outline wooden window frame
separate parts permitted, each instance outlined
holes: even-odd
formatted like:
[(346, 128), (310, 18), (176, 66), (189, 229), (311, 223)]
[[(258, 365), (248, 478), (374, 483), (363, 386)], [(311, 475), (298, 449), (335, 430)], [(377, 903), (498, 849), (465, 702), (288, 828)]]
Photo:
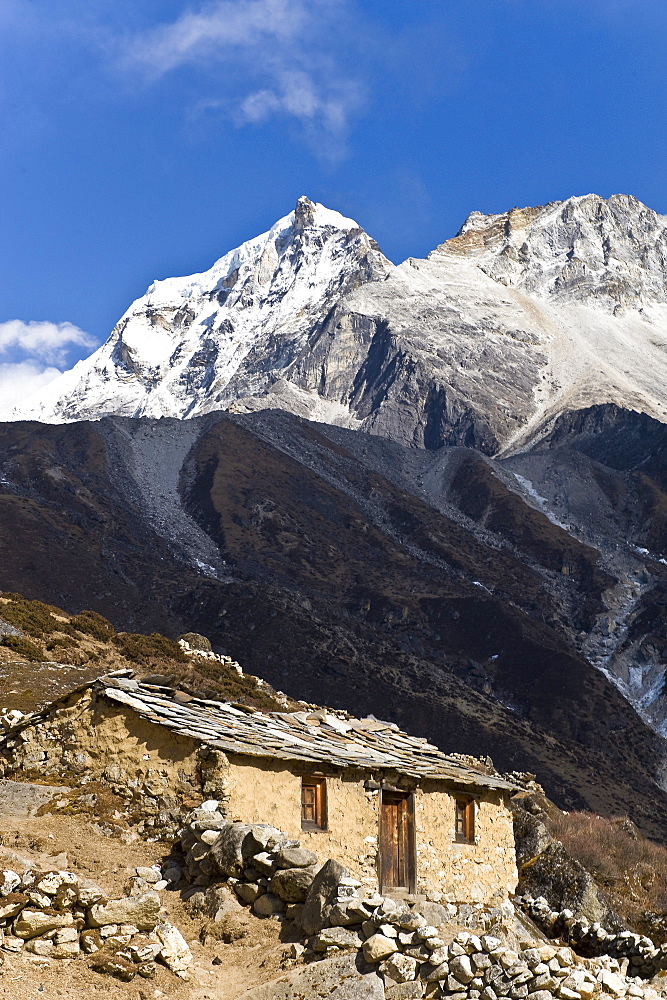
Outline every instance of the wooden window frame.
[(473, 797), (462, 795), (455, 795), (455, 841), (458, 843), (471, 844), (475, 844), (475, 823), (476, 801)]
[[(301, 829), (309, 831), (327, 831), (328, 825), (327, 792), (326, 777), (304, 775), (301, 779)], [(312, 789), (314, 793), (313, 798), (312, 818), (305, 814), (309, 811), (309, 805), (306, 801), (305, 791)]]

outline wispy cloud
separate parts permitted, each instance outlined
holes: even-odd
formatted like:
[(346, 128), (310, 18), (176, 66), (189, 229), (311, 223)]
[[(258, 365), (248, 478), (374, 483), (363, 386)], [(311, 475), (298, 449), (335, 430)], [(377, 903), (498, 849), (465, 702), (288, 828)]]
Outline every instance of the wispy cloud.
[(147, 83), (153, 83), (182, 68), (192, 67), (210, 77), (211, 96), (199, 102), (196, 111), (225, 113), (238, 124), (259, 124), (279, 115), (298, 123), (312, 146), (328, 159), (343, 156), (349, 124), (363, 103), (362, 85), (348, 66), (344, 49), (354, 33), (350, 31), (351, 6), (348, 0), (217, 0), (195, 10), (190, 8), (169, 24), (158, 25), (124, 40), (119, 65), (135, 78), (139, 71)]
[(58, 368), (44, 365), (34, 361), (24, 361), (13, 363), (0, 363), (0, 417), (8, 415), (12, 408), (30, 395), (62, 374)]
[(96, 342), (92, 336), (70, 322), (56, 323), (45, 321), (23, 321), (17, 319), (0, 322), (0, 355), (17, 352), (27, 356), (33, 362), (54, 365), (66, 365), (69, 351), (74, 346), (93, 348)]
[(55, 323), (47, 321), (31, 321), (11, 320), (0, 323), (0, 417), (8, 412), (15, 405), (60, 375), (70, 362), (70, 354), (77, 348), (92, 349), (97, 343), (93, 337), (72, 323)]

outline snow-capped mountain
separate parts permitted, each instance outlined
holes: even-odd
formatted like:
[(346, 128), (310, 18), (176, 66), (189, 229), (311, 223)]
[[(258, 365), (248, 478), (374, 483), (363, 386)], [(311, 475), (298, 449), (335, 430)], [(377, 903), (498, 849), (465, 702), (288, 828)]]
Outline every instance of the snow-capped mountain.
[(516, 209), (501, 215), (470, 214), (458, 235), (439, 246), (424, 261), (411, 258), (395, 267), (356, 223), (304, 198), (267, 233), (228, 253), (203, 274), (155, 282), (121, 319), (106, 343), (93, 355), (18, 406), (12, 417), (57, 422), (114, 415), (190, 417), (217, 409), (248, 410), (271, 407), (377, 433), (403, 443), (429, 448), (462, 443), (493, 453), (521, 449), (564, 411), (607, 402), (667, 420), (667, 220), (631, 197), (589, 195), (536, 208)]
[(392, 266), (354, 221), (301, 197), (292, 213), (276, 222), (269, 231), (226, 254), (204, 273), (152, 282), (145, 295), (131, 304), (101, 348), (16, 409), (15, 418), (33, 417), (50, 423), (117, 415), (183, 418), (226, 408), (236, 399), (266, 392), (304, 349), (310, 336), (343, 293), (360, 282), (383, 276)]

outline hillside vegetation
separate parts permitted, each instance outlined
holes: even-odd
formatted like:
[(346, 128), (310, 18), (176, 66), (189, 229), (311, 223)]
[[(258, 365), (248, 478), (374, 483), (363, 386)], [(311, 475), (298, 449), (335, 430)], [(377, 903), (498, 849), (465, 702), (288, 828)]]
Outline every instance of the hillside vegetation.
[[(85, 610), (77, 614), (71, 614), (57, 607), (10, 592), (0, 592), (0, 680), (3, 686), (5, 707), (25, 712), (38, 710), (67, 691), (111, 671), (130, 668), (138, 676), (177, 686), (188, 693), (202, 697), (231, 701), (270, 711), (284, 708), (286, 699), (254, 676), (239, 674), (237, 665), (225, 658), (214, 658), (195, 651), (187, 655), (179, 643), (158, 633), (147, 635), (116, 631), (111, 622), (95, 611)], [(21, 634), (2, 634), (7, 625)]]
[(608, 818), (588, 812), (576, 812), (564, 813), (554, 809), (546, 822), (551, 832), (574, 858), (592, 875), (617, 913), (624, 918), (630, 927), (659, 941), (667, 940), (667, 847), (643, 837), (627, 817)]

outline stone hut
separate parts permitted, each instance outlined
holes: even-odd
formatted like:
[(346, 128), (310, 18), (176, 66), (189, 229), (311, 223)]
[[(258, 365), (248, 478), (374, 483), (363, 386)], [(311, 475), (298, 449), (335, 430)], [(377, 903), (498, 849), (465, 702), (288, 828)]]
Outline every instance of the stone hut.
[(229, 821), (270, 823), (319, 855), (340, 861), (365, 887), (398, 896), (417, 893), (442, 902), (497, 905), (516, 889), (517, 877), (510, 798), (517, 788), (475, 758), (445, 754), (429, 743), (400, 731), (396, 725), (370, 718), (360, 719), (326, 709), (265, 713), (245, 706), (192, 697), (180, 691), (136, 680), (126, 674), (107, 676), (76, 690), (9, 730), (0, 746), (7, 776), (18, 773), (36, 780), (50, 775), (85, 788), (108, 787), (127, 802), (127, 810), (144, 836), (174, 836), (184, 814), (203, 799), (218, 799), (220, 809)]

